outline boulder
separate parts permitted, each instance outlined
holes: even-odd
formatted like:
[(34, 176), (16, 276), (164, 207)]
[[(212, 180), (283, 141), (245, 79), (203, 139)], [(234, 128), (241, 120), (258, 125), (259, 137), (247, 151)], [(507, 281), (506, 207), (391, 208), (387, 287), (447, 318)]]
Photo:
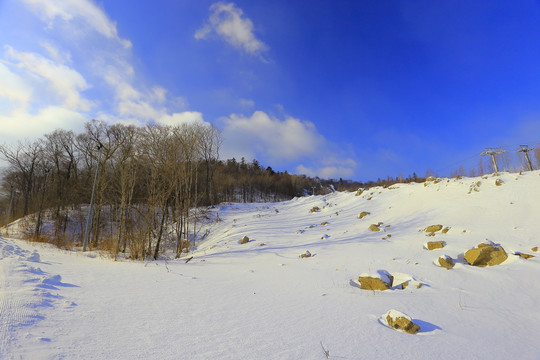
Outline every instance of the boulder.
[(378, 290), (382, 291), (387, 290), (389, 289), (391, 285), (391, 281), (389, 282), (383, 281), (381, 278), (368, 276), (360, 276), (358, 279), (360, 286), (361, 289), (370, 290)]
[(447, 270), (452, 269), (455, 265), (455, 264), (452, 258), (446, 255), (439, 257), (438, 262), (440, 266), (446, 268)]
[(319, 212), (320, 210), (321, 209), (317, 206), (314, 206), (310, 211), (310, 213)]
[(244, 244), (249, 242), (250, 238), (249, 240), (249, 237), (245, 236), (240, 240), (240, 244)]
[(441, 232), (444, 234), (449, 233), (447, 232), (451, 229), (449, 227), (445, 227)]
[(529, 259), (534, 257), (534, 255), (522, 253), (517, 253), (517, 256), (518, 254), (521, 258), (525, 259)]
[(504, 181), (500, 179), (496, 179), (495, 184), (496, 186), (500, 186), (504, 184)]
[(310, 252), (308, 251), (307, 251), (299, 256), (301, 257), (299, 258), (308, 258), (312, 256)]
[(371, 224), (369, 228), (370, 232), (371, 231), (377, 232), (375, 231), (380, 231), (380, 228), (376, 225), (375, 224)]
[(396, 310), (390, 310), (383, 316), (390, 327), (395, 330), (404, 332), (410, 334), (415, 334), (420, 330), (420, 326), (412, 321), (410, 317)]
[(538, 247), (534, 246), (536, 247), (534, 247), (530, 249), (534, 252), (537, 252), (538, 251)]
[(366, 216), (371, 214), (369, 213), (371, 212), (369, 212), (364, 211), (360, 213), (358, 217), (360, 219), (361, 219)]
[(423, 230), (428, 233), (433, 233), (441, 230), (444, 227), (441, 225), (430, 225)]
[(465, 259), (469, 265), (483, 267), (488, 266), (492, 266), (500, 264), (506, 260), (508, 256), (504, 249), (500, 245), (482, 243), (475, 248), (469, 250), (464, 254)]
[(439, 249), (444, 247), (447, 244), (443, 241), (429, 241), (431, 242), (427, 242), (426, 247), (429, 250)]

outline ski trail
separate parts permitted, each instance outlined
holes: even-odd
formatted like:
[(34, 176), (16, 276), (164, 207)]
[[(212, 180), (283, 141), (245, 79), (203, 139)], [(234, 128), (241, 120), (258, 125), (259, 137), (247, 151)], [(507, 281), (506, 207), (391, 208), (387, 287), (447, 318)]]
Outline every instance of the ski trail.
[(24, 269), (24, 265), (20, 260), (25, 259), (29, 256), (29, 252), (22, 249), (9, 240), (0, 238), (1, 257), (0, 260), (0, 314), (1, 318), (0, 325), (0, 358), (7, 358), (10, 352), (9, 349), (14, 340), (15, 334), (14, 330), (20, 326), (31, 324), (36, 318), (29, 307), (25, 306), (25, 299), (28, 293), (24, 287), (21, 287), (22, 279), (19, 273)]
[(39, 264), (48, 265), (40, 262), (40, 257), (37, 251), (32, 252), (21, 248), (12, 240), (0, 237), (0, 359), (16, 359), (25, 357), (15, 355), (16, 353), (21, 354), (25, 350), (20, 348), (20, 337), (29, 335), (31, 331), (31, 325), (45, 319), (48, 312), (43, 308), (54, 308), (58, 300), (64, 298), (54, 291), (59, 290), (58, 286), (73, 286), (62, 283), (60, 275), (50, 275), (39, 268)]

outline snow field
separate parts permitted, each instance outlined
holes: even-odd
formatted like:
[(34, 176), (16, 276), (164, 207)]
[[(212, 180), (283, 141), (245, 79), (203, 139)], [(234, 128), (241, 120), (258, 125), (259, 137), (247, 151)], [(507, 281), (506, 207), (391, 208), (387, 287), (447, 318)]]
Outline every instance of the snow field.
[[(189, 263), (179, 260), (161, 260), (153, 262), (111, 261), (93, 253), (74, 253), (39, 244), (0, 238), (1, 252), (0, 302), (2, 319), (0, 357), (10, 359), (326, 359), (323, 346), (331, 359), (428, 358), (497, 359), (537, 359), (540, 355), (537, 336), (540, 331), (540, 312), (536, 302), (540, 292), (538, 255), (530, 249), (540, 245), (540, 204), (540, 171), (521, 174), (502, 174), (497, 177), (453, 179), (370, 189), (358, 196), (354, 193), (337, 193), (270, 204), (225, 204), (216, 208), (212, 217), (222, 219), (207, 226), (211, 233), (198, 247)], [(462, 253), (487, 240), (502, 245), (510, 257), (501, 265), (483, 268), (466, 265)], [(402, 281), (411, 280), (405, 290), (369, 291), (360, 289), (357, 283), (359, 274), (379, 274), (385, 271)], [(394, 309), (410, 316), (422, 329), (414, 336), (387, 328), (380, 316)], [(428, 235), (422, 230), (433, 223), (451, 227), (447, 234)], [(433, 263), (444, 254), (453, 258), (457, 265), (449, 271)], [(423, 247), (427, 241), (445, 240), (446, 247), (430, 251)], [(515, 255), (515, 251), (536, 255), (527, 261)], [(381, 223), (379, 233), (368, 230), (369, 225)], [(251, 239), (247, 244), (238, 244), (243, 235)], [(299, 258), (307, 249), (313, 257)], [(358, 220), (361, 211), (371, 214)], [(505, 182), (500, 186), (494, 185), (497, 178)], [(309, 212), (317, 205), (319, 212)]]

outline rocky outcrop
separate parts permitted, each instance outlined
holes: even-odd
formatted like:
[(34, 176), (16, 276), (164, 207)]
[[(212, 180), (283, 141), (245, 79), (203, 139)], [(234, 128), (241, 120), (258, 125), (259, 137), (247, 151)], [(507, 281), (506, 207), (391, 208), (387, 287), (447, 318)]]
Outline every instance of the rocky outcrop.
[(383, 316), (387, 323), (392, 329), (410, 334), (415, 334), (420, 330), (420, 326), (412, 321), (410, 317), (396, 310), (391, 310), (384, 314)]
[(360, 284), (360, 288), (366, 290), (377, 290), (381, 291), (388, 290), (391, 286), (392, 281), (390, 278), (390, 281), (385, 281), (380, 278), (376, 277), (366, 276), (359, 276), (358, 280)]
[(429, 241), (431, 242), (427, 242), (426, 247), (428, 250), (432, 250), (437, 249), (444, 248), (446, 244), (444, 241)]
[(439, 257), (438, 262), (440, 266), (446, 268), (447, 270), (452, 269), (455, 265), (455, 264), (452, 258), (446, 255)]
[(244, 244), (249, 242), (250, 241), (249, 237), (245, 236), (240, 240), (240, 244)]
[(506, 260), (508, 256), (505, 250), (499, 245), (482, 243), (475, 248), (468, 250), (464, 255), (465, 259), (469, 265), (483, 267), (488, 266), (492, 266), (500, 264)]
[(425, 228), (424, 231), (428, 233), (434, 233), (443, 229), (443, 226), (439, 224), (437, 225), (431, 225)]
[(361, 219), (366, 216), (371, 214), (369, 213), (371, 212), (363, 211), (359, 214), (358, 218)]

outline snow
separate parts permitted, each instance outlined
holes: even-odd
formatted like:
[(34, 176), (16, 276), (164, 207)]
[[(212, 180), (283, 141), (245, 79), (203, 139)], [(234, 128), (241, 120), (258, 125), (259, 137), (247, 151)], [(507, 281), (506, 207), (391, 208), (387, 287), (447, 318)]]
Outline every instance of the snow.
[[(540, 260), (532, 248), (540, 245), (540, 171), (517, 174), (504, 173), (483, 178), (444, 179), (416, 184), (400, 184), (385, 188), (369, 188), (360, 196), (347, 192), (297, 198), (287, 202), (267, 204), (224, 204), (213, 210), (212, 219), (222, 219), (208, 224), (209, 234), (192, 254), (193, 260), (113, 261), (98, 252), (75, 252), (9, 238), (0, 238), (0, 359), (326, 359), (350, 359), (505, 358), (539, 359), (540, 309), (537, 305), (540, 292)], [(501, 245), (510, 256), (502, 265), (480, 268), (467, 265), (462, 253), (488, 240)], [(416, 335), (405, 334), (385, 326), (382, 316), (390, 311), (407, 314), (422, 330)], [(361, 274), (380, 276), (388, 273), (395, 278), (392, 290), (370, 291), (360, 289), (356, 282)], [(424, 227), (438, 223), (451, 230), (427, 238)], [(433, 262), (447, 254), (457, 265), (448, 271)], [(429, 251), (423, 247), (427, 241), (445, 240), (446, 247)], [(368, 231), (369, 225), (381, 222), (381, 232)], [(514, 254), (520, 252), (536, 256), (526, 260)], [(249, 237), (249, 243), (238, 244), (243, 235)], [(361, 211), (371, 212), (365, 218), (357, 219)], [(404, 290), (394, 285), (409, 282)], [(505, 181), (500, 187), (495, 184), (496, 178)], [(312, 257), (299, 257), (308, 251)], [(309, 212), (317, 205), (319, 212)]]

